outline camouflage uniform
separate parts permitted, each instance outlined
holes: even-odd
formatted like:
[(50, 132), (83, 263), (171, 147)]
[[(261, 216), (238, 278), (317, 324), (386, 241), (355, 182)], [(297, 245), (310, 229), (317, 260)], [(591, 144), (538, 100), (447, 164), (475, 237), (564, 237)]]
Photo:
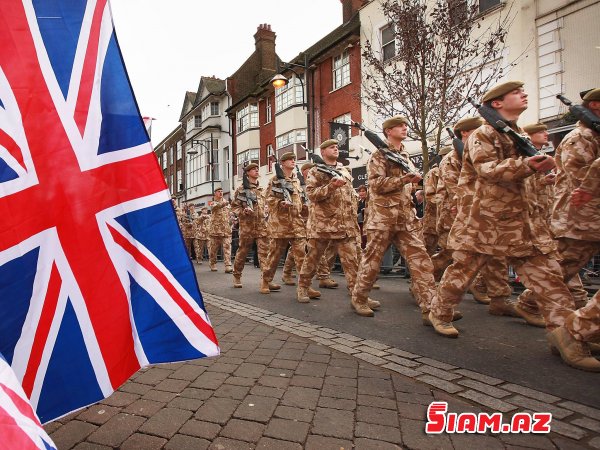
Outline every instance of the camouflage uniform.
[(224, 262), (227, 270), (231, 270), (231, 240), (232, 232), (229, 220), (230, 212), (230, 207), (229, 203), (225, 198), (219, 202), (215, 201), (212, 206), (210, 222), (209, 223), (209, 261), (212, 269), (216, 264), (217, 252), (220, 245), (223, 245), (223, 252)]
[(432, 316), (444, 322), (452, 322), (453, 309), (461, 300), (463, 294), (477, 272), (492, 256), (505, 257), (519, 275), (523, 283), (539, 296), (539, 304), (548, 328), (553, 329), (562, 325), (574, 306), (572, 297), (562, 279), (560, 267), (553, 254), (555, 246), (551, 237), (538, 223), (544, 219), (528, 207), (527, 193), (524, 180), (535, 173), (517, 153), (510, 137), (496, 132), (489, 124), (484, 124), (472, 133), (467, 141), (458, 188), (461, 192), (458, 213), (448, 239), (448, 247), (455, 250), (453, 254), (453, 263), (444, 273), (438, 291), (438, 295), (432, 306)]
[(425, 206), (423, 221), (423, 234), (425, 247), (429, 255), (432, 255), (436, 252), (438, 239), (437, 226), (437, 206), (436, 202), (437, 198), (437, 187), (439, 176), (439, 167), (431, 168), (425, 177), (424, 184)]
[(193, 218), (189, 208), (184, 208), (182, 211), (181, 218), (182, 232), (186, 248), (189, 256), (191, 256), (191, 251), (193, 240)]
[[(369, 187), (368, 219), (364, 227), (367, 231), (368, 239), (367, 245), (363, 253), (353, 293), (353, 302), (360, 304), (364, 304), (379, 272), (383, 255), (390, 243), (394, 243), (406, 260), (412, 277), (412, 290), (423, 312), (427, 312), (435, 293), (435, 282), (433, 276), (433, 265), (419, 234), (422, 226), (420, 221), (416, 218), (411, 199), (412, 184), (403, 182), (401, 178), (405, 174), (399, 166), (390, 161), (379, 151), (375, 151), (369, 160), (367, 166), (368, 183)], [(415, 173), (416, 170), (404, 148), (395, 149), (390, 145), (390, 151), (400, 153)]]
[(343, 186), (336, 188), (331, 185), (332, 177), (313, 168), (308, 172), (306, 190), (310, 203), (307, 231), (309, 249), (301, 269), (298, 286), (299, 290), (309, 287), (312, 279), (317, 271), (317, 264), (322, 260), (328, 245), (331, 252), (339, 255), (348, 285), (348, 289), (352, 289), (355, 283), (357, 266), (356, 238), (360, 234), (357, 221), (355, 193), (351, 183), (352, 178), (349, 172), (343, 166), (336, 169), (341, 172), (346, 181)]
[(269, 249), (267, 234), (267, 224), (265, 219), (264, 208), (265, 201), (263, 195), (263, 188), (259, 187), (258, 183), (254, 184), (250, 183), (251, 189), (256, 195), (257, 201), (253, 206), (253, 210), (252, 214), (246, 214), (245, 211), (247, 204), (239, 199), (240, 192), (244, 190), (243, 185), (238, 187), (234, 194), (232, 205), (232, 210), (237, 216), (239, 220), (239, 246), (234, 260), (233, 277), (240, 277), (244, 267), (247, 255), (253, 244), (256, 240), (260, 267), (264, 267), (268, 255)]
[(196, 256), (197, 262), (200, 263), (202, 262), (204, 249), (207, 244), (208, 240), (208, 226), (211, 215), (199, 213), (201, 214), (197, 214), (193, 221), (193, 226), (194, 248)]
[(293, 253), (294, 260), (299, 267), (304, 260), (306, 249), (306, 227), (302, 215), (303, 209), (307, 207), (303, 205), (300, 194), (301, 190), (300, 182), (294, 173), (285, 179), (292, 184), (294, 189), (291, 195), (292, 205), (286, 208), (282, 203), (284, 199), (283, 194), (273, 191), (273, 187), (279, 184), (278, 176), (273, 176), (269, 181), (265, 194), (265, 198), (269, 211), (269, 215), (267, 223), (269, 235), (271, 239), (269, 253), (265, 265), (261, 266), (263, 282), (271, 283), (280, 260), (289, 242), (291, 247), (289, 251)]

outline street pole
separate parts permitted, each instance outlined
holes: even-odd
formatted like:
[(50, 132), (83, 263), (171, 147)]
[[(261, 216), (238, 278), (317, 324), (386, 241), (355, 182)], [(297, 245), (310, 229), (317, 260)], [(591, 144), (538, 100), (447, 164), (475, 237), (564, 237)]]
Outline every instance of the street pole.
[(211, 188), (213, 198), (214, 196), (215, 189), (214, 184), (214, 168), (213, 147), (213, 135), (211, 131), (210, 138), (210, 143), (209, 147), (210, 151), (210, 160), (209, 158), (210, 163), (211, 183)]

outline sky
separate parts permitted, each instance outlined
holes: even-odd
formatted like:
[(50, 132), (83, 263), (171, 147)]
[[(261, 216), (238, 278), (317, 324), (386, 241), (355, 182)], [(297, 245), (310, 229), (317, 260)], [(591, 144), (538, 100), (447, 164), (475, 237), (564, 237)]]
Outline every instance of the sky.
[(110, 0), (117, 36), (141, 114), (155, 118), (152, 128), (152, 141), (155, 146), (177, 126), (186, 91), (196, 91), (201, 76), (215, 76), (223, 79), (233, 74), (254, 51), (254, 35), (259, 24), (268, 23), (276, 34), (276, 52), (283, 61), (288, 61), (323, 37), (342, 23), (342, 6), (340, 0), (300, 0), (294, 1), (268, 0)]

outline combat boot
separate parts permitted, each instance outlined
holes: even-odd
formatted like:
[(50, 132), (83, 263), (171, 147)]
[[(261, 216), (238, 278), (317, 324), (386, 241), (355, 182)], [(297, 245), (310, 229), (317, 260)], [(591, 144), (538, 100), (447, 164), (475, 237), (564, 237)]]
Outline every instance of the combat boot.
[(216, 265), (214, 264), (210, 264), (210, 271), (215, 272), (217, 271)]
[(544, 319), (541, 314), (535, 314), (523, 309), (517, 302), (514, 306), (515, 312), (529, 324), (536, 327), (545, 328), (546, 324)]
[(282, 281), (285, 285), (294, 286), (296, 285), (296, 282), (294, 280), (292, 275), (285, 275), (285, 273), (282, 277)]
[(372, 287), (373, 290), (379, 290), (380, 288), (381, 287), (377, 284), (373, 284)]
[(281, 285), (271, 282), (269, 282), (268, 285), (269, 290), (272, 291), (277, 291), (281, 289)]
[(327, 279), (323, 279), (319, 280), (319, 287), (322, 288), (333, 289), (338, 287), (338, 283), (333, 280), (334, 279), (329, 278)]
[(260, 292), (263, 294), (268, 294), (271, 292), (269, 288), (269, 284), (267, 281), (263, 280), (261, 280)]
[(367, 304), (369, 308), (373, 310), (378, 309), (381, 305), (382, 304), (378, 301), (370, 298), (367, 299)]
[(458, 330), (455, 328), (451, 322), (445, 322), (439, 319), (430, 312), (428, 318), (434, 329), (437, 333), (446, 337), (453, 338), (457, 338), (459, 334)]
[(315, 299), (320, 298), (321, 294), (321, 292), (316, 290), (309, 286), (309, 287), (305, 288), (307, 289), (307, 294), (310, 299)]
[(297, 289), (297, 301), (300, 303), (309, 303), (310, 299), (306, 287), (300, 287), (300, 285)]
[(242, 288), (241, 277), (241, 276), (237, 275), (239, 276), (234, 275), (233, 278), (233, 287), (236, 288)]
[(225, 270), (225, 273), (231, 273), (233, 272), (233, 268), (231, 266), (227, 266)]
[(572, 367), (582, 370), (593, 372), (600, 372), (600, 361), (591, 356), (590, 350), (586, 343), (576, 340), (567, 330), (563, 325), (550, 332), (547, 336), (552, 346), (556, 348), (560, 353), (560, 355), (564, 362)]
[(504, 297), (492, 297), (488, 309), (488, 313), (492, 315), (500, 316), (521, 317), (518, 313), (515, 308), (515, 302), (513, 302)]
[[(433, 325), (429, 318), (429, 311), (423, 311), (422, 314), (422, 322), (424, 326), (433, 326)], [(455, 310), (453, 313), (453, 317), (452, 322), (457, 321), (463, 318), (463, 314), (459, 311)]]
[(370, 308), (368, 304), (368, 300), (360, 302), (355, 297), (351, 297), (351, 305), (354, 310), (358, 315), (366, 317), (370, 317), (374, 316), (374, 311)]
[(468, 290), (468, 291), (473, 297), (477, 303), (489, 305), (491, 300), (487, 293), (480, 291), (475, 285), (471, 285)]

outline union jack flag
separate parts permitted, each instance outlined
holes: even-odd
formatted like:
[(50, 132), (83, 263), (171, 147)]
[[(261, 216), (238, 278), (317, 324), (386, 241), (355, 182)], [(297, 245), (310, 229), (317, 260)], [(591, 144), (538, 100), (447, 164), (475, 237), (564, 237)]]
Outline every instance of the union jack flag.
[(4, 0), (0, 1), (0, 247), (0, 350), (14, 371), (43, 424), (106, 397), (143, 365), (218, 355), (218, 343), (206, 313), (191, 262), (187, 256), (161, 169), (154, 155), (122, 61), (107, 0)]
[(2, 439), (0, 443), (0, 448), (13, 449), (42, 449), (47, 450), (56, 448), (54, 444), (42, 427), (13, 372), (11, 368), (0, 353), (0, 427)]

